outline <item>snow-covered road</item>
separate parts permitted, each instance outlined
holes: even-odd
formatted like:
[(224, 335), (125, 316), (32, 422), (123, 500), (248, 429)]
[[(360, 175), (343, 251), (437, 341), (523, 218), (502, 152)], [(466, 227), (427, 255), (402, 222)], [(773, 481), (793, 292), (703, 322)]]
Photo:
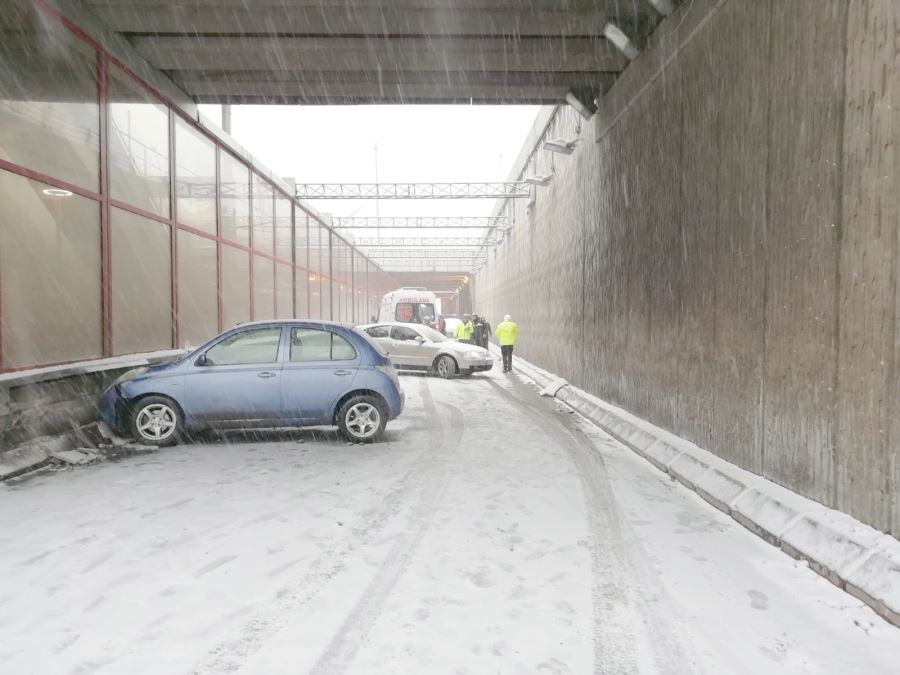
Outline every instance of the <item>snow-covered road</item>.
[(601, 432), (517, 379), (495, 372), (464, 381), (404, 376), (408, 410), (388, 428), (387, 441), (370, 447), (346, 445), (331, 431), (230, 437), (228, 443), (186, 446), (36, 477), (0, 488), (0, 662), (3, 673), (398, 673), (866, 673), (896, 673), (900, 659), (900, 633), (858, 601), (755, 536)]

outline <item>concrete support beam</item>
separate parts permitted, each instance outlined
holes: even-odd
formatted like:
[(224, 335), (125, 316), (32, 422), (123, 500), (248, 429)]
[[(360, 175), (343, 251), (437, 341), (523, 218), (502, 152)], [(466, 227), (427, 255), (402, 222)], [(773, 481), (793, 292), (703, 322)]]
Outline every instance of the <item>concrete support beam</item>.
[(482, 71), (615, 72), (623, 69), (627, 61), (605, 40), (589, 38), (535, 38), (513, 39), (467, 38), (446, 39), (434, 38), (352, 38), (202, 37), (136, 36), (130, 41), (150, 64), (161, 70), (197, 69), (206, 71), (253, 70), (263, 69), (278, 72), (289, 70), (371, 70), (381, 64), (391, 70), (436, 71)]
[(471, 103), (531, 103), (535, 104), (554, 103), (563, 99), (568, 91), (567, 87), (536, 87), (491, 85), (449, 86), (437, 84), (381, 85), (377, 83), (347, 85), (274, 83), (262, 82), (230, 85), (225, 92), (219, 85), (188, 80), (182, 85), (194, 94), (198, 103), (291, 103), (307, 105), (333, 103)]
[(254, 5), (204, 7), (151, 1), (141, 4), (141, 11), (135, 11), (133, 7), (103, 2), (90, 2), (90, 6), (115, 30), (130, 33), (189, 33), (211, 35), (233, 32), (236, 24), (247, 34), (270, 33), (274, 29), (283, 34), (310, 35), (357, 35), (361, 34), (438, 36), (455, 35), (528, 36), (592, 36), (600, 33), (607, 19), (605, 13), (597, 12), (586, 14), (548, 10), (525, 11), (512, 22), (508, 9), (489, 8), (460, 11), (454, 8), (382, 8), (367, 6), (348, 12), (346, 5), (302, 6), (295, 7), (285, 4), (260, 9)]
[(601, 93), (611, 87), (615, 77), (612, 73), (567, 72), (563, 73), (529, 72), (500, 72), (376, 71), (330, 71), (255, 71), (232, 73), (212, 72), (170, 71), (172, 78), (201, 102), (240, 102), (273, 103), (386, 102), (508, 102), (557, 103), (564, 99), (572, 90)]
[[(54, 0), (54, 4), (80, 25), (97, 24), (116, 41), (137, 52), (153, 68), (174, 79), (194, 101), (225, 103), (473, 103), (560, 103), (570, 90), (589, 109), (595, 96), (606, 92), (629, 61), (603, 36), (607, 25), (619, 26), (639, 49), (660, 20), (660, 9), (672, 4), (662, 0), (623, 2), (619, 0), (453, 0), (357, 0), (292, 3), (275, 0)], [(433, 73), (434, 80), (405, 80), (403, 74), (419, 75)], [(245, 72), (252, 80), (231, 86)], [(490, 73), (507, 73), (505, 81)], [(513, 77), (520, 72), (527, 81)]]
[(218, 86), (239, 85), (257, 83), (311, 85), (329, 83), (341, 86), (350, 86), (376, 83), (381, 85), (488, 86), (514, 87), (519, 86), (551, 87), (564, 85), (576, 89), (590, 86), (598, 81), (610, 87), (616, 78), (617, 72), (604, 72), (594, 68), (584, 71), (569, 70), (553, 72), (541, 71), (471, 70), (449, 71), (407, 70), (384, 68), (358, 68), (351, 70), (317, 70), (301, 64), (295, 67), (276, 72), (261, 70), (226, 72), (219, 68), (209, 70), (177, 69), (167, 71), (174, 79), (200, 85), (209, 84)]

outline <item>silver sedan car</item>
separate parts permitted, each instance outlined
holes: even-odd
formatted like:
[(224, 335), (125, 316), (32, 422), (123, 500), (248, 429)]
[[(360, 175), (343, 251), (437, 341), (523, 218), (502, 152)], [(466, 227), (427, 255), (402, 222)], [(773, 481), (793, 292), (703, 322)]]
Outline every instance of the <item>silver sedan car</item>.
[(357, 327), (375, 340), (390, 357), (392, 364), (399, 370), (421, 370), (436, 374), (443, 378), (449, 378), (457, 374), (467, 378), (474, 373), (488, 371), (493, 367), (494, 359), (487, 350), (477, 346), (453, 340), (425, 325), (395, 322), (385, 322)]

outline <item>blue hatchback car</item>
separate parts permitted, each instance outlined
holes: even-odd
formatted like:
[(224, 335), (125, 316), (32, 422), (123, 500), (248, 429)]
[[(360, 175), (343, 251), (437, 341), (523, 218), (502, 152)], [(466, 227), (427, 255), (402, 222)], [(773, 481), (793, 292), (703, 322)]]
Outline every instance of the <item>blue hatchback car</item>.
[(363, 334), (346, 325), (323, 321), (288, 320), (245, 323), (220, 334), (198, 349), (170, 363), (134, 370), (126, 373), (104, 392), (100, 408), (102, 419), (121, 435), (131, 434), (139, 442), (161, 446), (176, 443), (181, 431), (208, 428), (289, 427), (337, 425), (345, 438), (354, 442), (373, 442), (382, 436), (387, 422), (401, 414), (405, 400), (397, 375), (387, 355)]

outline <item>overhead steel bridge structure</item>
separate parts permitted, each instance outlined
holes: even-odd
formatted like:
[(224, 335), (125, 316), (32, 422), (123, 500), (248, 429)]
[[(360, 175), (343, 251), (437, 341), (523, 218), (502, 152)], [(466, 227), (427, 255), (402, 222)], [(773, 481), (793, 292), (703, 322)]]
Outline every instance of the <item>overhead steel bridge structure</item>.
[[(367, 248), (416, 248), (420, 249), (445, 248), (464, 248), (475, 247), (480, 248), (485, 245), (485, 240), (480, 237), (461, 237), (453, 238), (449, 237), (439, 238), (393, 237), (355, 237), (353, 243), (358, 247)], [(489, 240), (488, 245), (494, 243)]]
[(529, 198), (531, 194), (530, 184), (523, 181), (505, 181), (499, 182), (382, 183), (305, 183), (296, 185), (296, 197), (304, 200), (323, 199), (470, 199)]
[(410, 217), (351, 217), (333, 217), (331, 223), (333, 227), (349, 229), (407, 229), (490, 229), (506, 227), (506, 216), (470, 217), (420, 216)]
[(483, 250), (474, 248), (470, 249), (426, 249), (404, 248), (393, 248), (395, 249), (376, 250), (371, 253), (371, 257), (377, 261), (392, 259), (400, 260), (433, 259), (441, 259), (441, 258), (474, 260), (483, 258), (484, 254)]

